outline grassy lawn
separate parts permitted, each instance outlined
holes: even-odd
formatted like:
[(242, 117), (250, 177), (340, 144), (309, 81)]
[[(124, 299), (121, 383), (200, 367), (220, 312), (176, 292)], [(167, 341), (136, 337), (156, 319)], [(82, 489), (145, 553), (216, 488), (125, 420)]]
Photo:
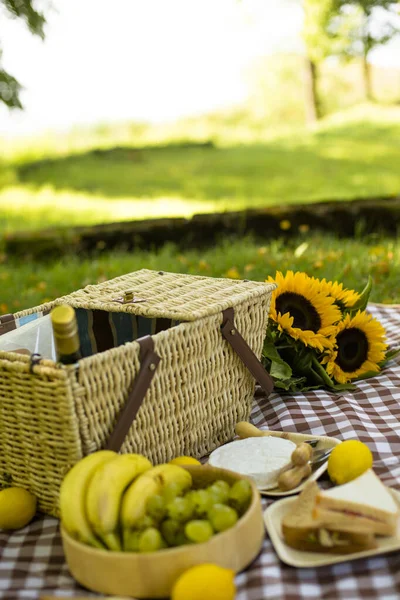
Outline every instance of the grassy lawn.
[(374, 284), (371, 300), (381, 302), (400, 302), (400, 242), (396, 240), (381, 240), (373, 236), (367, 238), (340, 240), (332, 237), (308, 234), (291, 240), (275, 240), (261, 245), (250, 238), (235, 240), (224, 239), (215, 247), (201, 252), (190, 250), (183, 252), (172, 245), (167, 245), (156, 252), (138, 251), (134, 253), (121, 252), (101, 253), (96, 257), (89, 258), (74, 256), (66, 257), (61, 261), (37, 264), (21, 263), (8, 259), (0, 268), (0, 314), (28, 308), (71, 292), (89, 284), (94, 284), (142, 268), (224, 277), (263, 280), (269, 275), (275, 276), (276, 270), (285, 271), (289, 269), (305, 271), (311, 275), (342, 281), (346, 287), (361, 290), (371, 273)]
[[(225, 130), (221, 133), (216, 125), (209, 133), (215, 145), (201, 146), (166, 145), (162, 147), (146, 147), (143, 136), (129, 135), (122, 140), (125, 147), (104, 153), (94, 152), (90, 141), (86, 146), (72, 143), (67, 147), (48, 144), (42, 152), (8, 148), (8, 157), (0, 177), (0, 233), (19, 229), (40, 228), (55, 224), (84, 224), (163, 216), (190, 216), (196, 213), (231, 210), (279, 204), (397, 194), (400, 188), (400, 107), (377, 107), (361, 106), (327, 118), (314, 130), (296, 129), (291, 134), (278, 135), (262, 142), (257, 132), (242, 137), (247, 143), (240, 143)], [(188, 139), (199, 140), (188, 132)], [(112, 147), (111, 137), (105, 146)], [(143, 146), (138, 151), (131, 147)]]
[[(39, 229), (52, 225), (86, 224), (164, 216), (190, 216), (195, 213), (230, 210), (285, 203), (314, 202), (323, 199), (344, 199), (398, 194), (400, 189), (400, 106), (365, 106), (346, 110), (322, 121), (314, 130), (294, 129), (292, 134), (219, 127), (217, 122), (206, 130), (186, 129), (186, 139), (198, 145), (177, 143), (184, 138), (179, 129), (158, 138), (161, 147), (155, 147), (155, 138), (133, 128), (104, 135), (98, 131), (95, 136), (83, 138), (76, 133), (65, 139), (60, 137), (19, 147), (8, 144), (5, 161), (0, 169), (0, 314), (28, 308), (85, 286), (142, 268), (237, 278), (263, 280), (277, 270), (302, 270), (314, 275), (342, 281), (347, 287), (361, 289), (371, 272), (375, 283), (371, 300), (383, 302), (400, 302), (400, 245), (398, 241), (359, 236), (352, 240), (339, 240), (328, 236), (308, 233), (291, 240), (257, 241), (250, 238), (220, 241), (215, 248), (202, 251), (186, 250), (167, 245), (158, 251), (101, 252), (95, 257), (65, 256), (63, 260), (33, 263), (1, 255), (1, 237), (8, 232), (29, 228)], [(106, 153), (95, 150), (116, 148)], [(214, 144), (201, 145), (208, 138)]]

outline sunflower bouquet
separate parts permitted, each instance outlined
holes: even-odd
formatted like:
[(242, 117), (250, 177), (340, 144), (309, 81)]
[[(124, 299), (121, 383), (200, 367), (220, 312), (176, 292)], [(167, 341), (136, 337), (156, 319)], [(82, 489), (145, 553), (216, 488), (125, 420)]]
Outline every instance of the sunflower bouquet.
[(276, 273), (275, 279), (269, 277), (267, 282), (278, 284), (272, 295), (269, 319), (269, 325), (263, 349), (263, 363), (274, 380), (276, 390), (289, 392), (304, 391), (323, 387), (333, 390), (355, 389), (354, 381), (376, 375), (387, 361), (400, 351), (388, 349), (384, 328), (379, 321), (369, 314), (366, 309), (372, 285), (371, 277), (362, 293), (345, 289), (341, 283), (317, 279), (302, 272), (288, 271), (285, 276), (280, 272)]

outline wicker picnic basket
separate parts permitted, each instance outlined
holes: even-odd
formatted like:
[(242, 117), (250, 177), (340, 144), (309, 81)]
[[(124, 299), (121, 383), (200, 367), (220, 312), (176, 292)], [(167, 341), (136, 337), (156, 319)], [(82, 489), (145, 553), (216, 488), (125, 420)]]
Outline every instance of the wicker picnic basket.
[(271, 381), (259, 362), (267, 325), (270, 297), (275, 285), (255, 282), (204, 277), (141, 270), (97, 285), (93, 285), (38, 307), (0, 318), (0, 331), (5, 332), (24, 322), (45, 314), (58, 304), (69, 304), (76, 309), (80, 333), (85, 329), (81, 342), (86, 354), (77, 365), (68, 366), (11, 352), (0, 352), (0, 487), (13, 484), (30, 490), (37, 496), (41, 512), (57, 515), (59, 487), (65, 474), (80, 458), (101, 448), (111, 448), (117, 451), (142, 453), (156, 464), (183, 454), (201, 457), (234, 437), (235, 423), (249, 418), (256, 378), (268, 392), (272, 389)]

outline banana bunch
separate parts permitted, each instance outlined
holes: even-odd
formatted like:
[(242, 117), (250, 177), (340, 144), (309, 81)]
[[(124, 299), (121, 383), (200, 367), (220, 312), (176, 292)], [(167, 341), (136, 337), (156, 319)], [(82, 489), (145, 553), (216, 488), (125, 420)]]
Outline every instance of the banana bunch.
[(116, 551), (129, 550), (133, 545), (132, 539), (138, 526), (145, 516), (148, 499), (155, 494), (160, 494), (167, 485), (173, 483), (183, 491), (190, 488), (192, 484), (192, 478), (189, 472), (179, 466), (171, 464), (164, 464), (154, 467), (148, 459), (138, 454), (129, 454), (119, 455), (113, 451), (103, 450), (87, 456), (74, 465), (64, 478), (60, 490), (60, 514), (62, 523), (65, 529), (72, 537), (81, 542), (99, 548), (105, 548)]

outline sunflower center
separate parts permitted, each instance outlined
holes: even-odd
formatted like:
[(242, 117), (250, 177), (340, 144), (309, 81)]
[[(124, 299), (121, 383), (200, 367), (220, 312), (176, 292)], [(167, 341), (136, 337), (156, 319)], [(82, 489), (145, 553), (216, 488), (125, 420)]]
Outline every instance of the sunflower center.
[(321, 319), (319, 313), (310, 301), (302, 295), (292, 292), (283, 292), (276, 300), (276, 310), (282, 315), (288, 312), (292, 318), (293, 316), (293, 327), (305, 330), (310, 330), (316, 333), (321, 327)]
[(351, 328), (341, 331), (337, 337), (338, 353), (335, 361), (344, 372), (353, 372), (360, 368), (367, 358), (368, 356), (369, 345), (367, 337), (363, 331), (357, 328)]

